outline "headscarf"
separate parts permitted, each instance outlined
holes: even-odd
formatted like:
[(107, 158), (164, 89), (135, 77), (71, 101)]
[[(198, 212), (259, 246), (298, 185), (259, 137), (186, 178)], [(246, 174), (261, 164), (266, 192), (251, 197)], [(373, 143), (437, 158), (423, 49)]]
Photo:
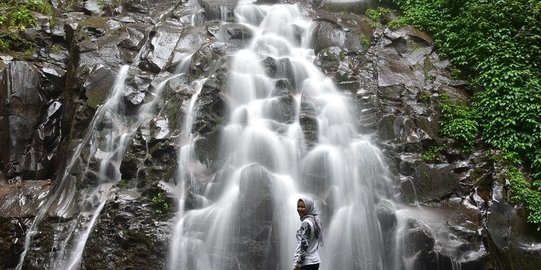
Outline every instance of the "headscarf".
[(314, 202), (310, 197), (304, 196), (298, 199), (304, 202), (307, 214), (299, 218), (303, 221), (306, 219), (310, 219), (315, 226), (314, 231), (315, 231), (315, 235), (318, 240), (320, 245), (323, 246), (323, 229), (319, 216), (318, 217), (319, 212)]

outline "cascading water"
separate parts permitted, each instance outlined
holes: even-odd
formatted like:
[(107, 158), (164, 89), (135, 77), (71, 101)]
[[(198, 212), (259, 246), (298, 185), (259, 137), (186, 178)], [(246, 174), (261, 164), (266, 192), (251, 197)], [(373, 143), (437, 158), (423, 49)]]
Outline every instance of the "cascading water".
[[(63, 240), (55, 239), (59, 244), (60, 250), (55, 254), (51, 254), (51, 268), (64, 268), (71, 269), (78, 263), (85, 241), (100, 211), (103, 207), (109, 191), (112, 185), (118, 178), (117, 166), (125, 146), (127, 131), (124, 127), (124, 119), (120, 119), (123, 114), (118, 113), (117, 108), (125, 91), (124, 82), (128, 74), (129, 66), (124, 66), (120, 71), (110, 96), (106, 103), (98, 109), (90, 125), (90, 130), (96, 132), (89, 132), (75, 150), (71, 161), (66, 168), (58, 186), (53, 195), (40, 210), (27, 234), (25, 246), (25, 250), (22, 255), (17, 269), (21, 269), (26, 253), (30, 247), (32, 237), (35, 233), (38, 225), (49, 212), (53, 212), (62, 217), (68, 217), (74, 213), (74, 207), (81, 207), (81, 213), (66, 226), (69, 233), (63, 235)], [(82, 199), (77, 198), (76, 189), (71, 173), (73, 168), (80, 165), (84, 145), (89, 144), (88, 150), (94, 155), (100, 156), (98, 164), (90, 167), (89, 160), (85, 162), (87, 167), (83, 174), (93, 174), (99, 185), (89, 187), (89, 191), (82, 193)], [(116, 128), (109, 133), (100, 133), (94, 126), (107, 123)], [(75, 248), (70, 254), (66, 254), (66, 247), (70, 240), (75, 242)], [(121, 146), (116, 150), (115, 142)], [(80, 205), (73, 205), (79, 200)], [(103, 140), (95, 139), (98, 137)], [(94, 170), (97, 165), (98, 169)]]
[[(49, 254), (49, 269), (78, 269), (86, 242), (108, 198), (112, 187), (120, 180), (121, 176), (119, 169), (126, 150), (138, 129), (152, 119), (156, 103), (160, 100), (161, 92), (169, 80), (179, 75), (170, 77), (158, 85), (149, 101), (139, 107), (135, 113), (127, 113), (124, 101), (128, 88), (125, 82), (128, 76), (129, 66), (123, 66), (120, 70), (110, 96), (105, 103), (99, 107), (89, 127), (89, 131), (74, 152), (71, 161), (64, 171), (63, 177), (59, 181), (59, 185), (52, 196), (41, 209), (27, 235), (25, 250), (22, 255), (17, 269), (21, 269), (24, 261), (25, 255), (30, 247), (32, 237), (41, 221), (49, 214), (70, 219), (58, 229), (63, 232), (55, 236), (55, 250)], [(79, 184), (73, 174), (79, 171), (78, 179), (83, 179)], [(189, 55), (181, 61), (181, 65), (190, 59)]]
[[(322, 261), (321, 269), (373, 269), (414, 270), (415, 256), (405, 258), (401, 255), (405, 247), (400, 231), (407, 227), (408, 217), (396, 211), (396, 231), (383, 233), (377, 211), (378, 204), (387, 204), (393, 210), (393, 189), (381, 151), (371, 143), (371, 137), (361, 134), (354, 98), (340, 89), (313, 64), (315, 56), (311, 46), (313, 23), (305, 19), (299, 5), (252, 5), (251, 1), (241, 1), (234, 11), (236, 21), (253, 32), (247, 46), (231, 55), (226, 92), (230, 112), (223, 126), (219, 157), (223, 162), (217, 173), (208, 175), (208, 168), (197, 159), (195, 151), (196, 133), (191, 132), (198, 112), (197, 101), (208, 78), (193, 81), (191, 87), (196, 90), (184, 110), (186, 114), (179, 140), (176, 195), (179, 209), (171, 234), (169, 269), (223, 270), (234, 269), (291, 269), (294, 247), (294, 233), (300, 224), (295, 208), (297, 200), (302, 193), (312, 194), (320, 207), (325, 228), (325, 244), (320, 250)], [(76, 149), (53, 195), (41, 209), (29, 232), (19, 269), (39, 224), (49, 212), (69, 220), (56, 229), (68, 232), (55, 234), (55, 249), (49, 253), (49, 269), (77, 269), (87, 240), (112, 188), (120, 179), (120, 164), (127, 148), (137, 130), (154, 116), (153, 110), (167, 81), (180, 75), (169, 77), (157, 87), (151, 99), (128, 116), (121, 105), (126, 92), (125, 82), (129, 68), (122, 67), (110, 97), (98, 110), (83, 141)], [(315, 120), (316, 141), (305, 137), (306, 126), (303, 120), (307, 114)], [(187, 74), (193, 52), (183, 52), (184, 58), (177, 67), (176, 73)], [(272, 77), (265, 63), (269, 60), (276, 65)], [(230, 12), (223, 7), (219, 13), (224, 21)], [(185, 206), (189, 200), (198, 202), (199, 206)], [(195, 28), (195, 14), (190, 23)]]
[[(171, 244), (170, 269), (250, 269), (252, 263), (265, 263), (268, 269), (291, 269), (294, 246), (294, 233), (299, 225), (295, 205), (300, 193), (310, 193), (318, 199), (326, 226), (325, 245), (321, 250), (323, 260), (321, 269), (390, 269), (383, 254), (383, 240), (374, 205), (382, 199), (389, 197), (390, 183), (386, 176), (386, 167), (379, 150), (370, 143), (370, 139), (359, 134), (351, 98), (337, 89), (331, 80), (321, 73), (313, 64), (314, 54), (310, 47), (311, 23), (305, 19), (298, 5), (257, 6), (241, 2), (235, 10), (236, 20), (251, 29), (254, 36), (247, 47), (233, 54), (228, 83), (228, 91), (230, 111), (229, 121), (223, 128), (221, 155), (225, 160), (224, 173), (215, 177), (214, 181), (198, 192), (206, 201), (203, 208), (180, 212)], [(310, 102), (317, 114), (318, 140), (313, 149), (307, 150), (300, 123), (301, 102)], [(286, 60), (290, 63), (290, 72), (278, 69), (274, 77), (268, 76), (262, 62), (269, 58), (279, 61)], [(180, 181), (179, 186), (190, 186), (199, 179), (192, 173)], [(251, 255), (262, 260), (245, 260), (246, 252), (255, 246), (258, 252)], [(189, 156), (180, 154), (180, 163), (189, 164)], [(266, 238), (270, 244), (257, 246), (259, 238)], [(181, 204), (186, 197), (180, 194)], [(189, 173), (191, 168), (183, 166)]]

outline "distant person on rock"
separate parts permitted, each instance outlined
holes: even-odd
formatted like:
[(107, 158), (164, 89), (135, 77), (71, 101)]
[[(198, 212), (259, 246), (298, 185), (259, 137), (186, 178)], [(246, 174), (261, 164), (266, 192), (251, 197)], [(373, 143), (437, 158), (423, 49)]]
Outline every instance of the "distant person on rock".
[(314, 201), (307, 197), (302, 197), (297, 202), (297, 211), (300, 217), (302, 223), (296, 234), (296, 241), (297, 245), (295, 250), (294, 259), (294, 270), (319, 270), (320, 258), (318, 251), (319, 246), (323, 244), (321, 221), (318, 216), (318, 212)]

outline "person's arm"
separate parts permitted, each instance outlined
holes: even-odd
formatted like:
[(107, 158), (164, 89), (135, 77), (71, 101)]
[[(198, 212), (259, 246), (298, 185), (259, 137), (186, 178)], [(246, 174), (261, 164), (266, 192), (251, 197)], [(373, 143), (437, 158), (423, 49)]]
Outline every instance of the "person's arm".
[(308, 243), (311, 233), (311, 228), (308, 222), (304, 222), (303, 221), (299, 232), (298, 233), (300, 232), (300, 238), (301, 240), (298, 248), (296, 253), (295, 254), (294, 258), (295, 264), (295, 270), (300, 269), (300, 267), (304, 261), (304, 260), (306, 256), (308, 247)]

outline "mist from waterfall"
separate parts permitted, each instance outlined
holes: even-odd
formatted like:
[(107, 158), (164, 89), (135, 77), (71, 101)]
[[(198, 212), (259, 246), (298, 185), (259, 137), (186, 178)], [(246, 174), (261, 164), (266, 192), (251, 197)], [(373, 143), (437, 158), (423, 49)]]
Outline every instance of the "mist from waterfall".
[[(242, 254), (255, 242), (250, 236), (259, 227), (272, 226), (270, 231), (260, 233), (259, 237), (267, 237), (273, 244), (258, 252), (273, 258), (266, 267), (270, 269), (289, 269), (293, 267), (294, 233), (300, 224), (295, 206), (300, 194), (307, 193), (317, 199), (326, 229), (325, 244), (320, 250), (322, 261), (321, 269), (391, 269), (383, 248), (383, 238), (375, 208), (378, 202), (391, 196), (392, 187), (381, 151), (371, 143), (369, 137), (360, 135), (352, 97), (337, 89), (332, 80), (321, 73), (313, 63), (315, 58), (311, 45), (312, 23), (306, 19), (298, 5), (280, 5), (266, 6), (240, 3), (235, 10), (236, 21), (250, 28), (254, 35), (247, 47), (236, 52), (232, 56), (227, 92), (230, 110), (227, 123), (223, 127), (220, 155), (225, 161), (224, 170), (208, 183), (203, 184), (189, 166), (183, 166), (185, 177), (177, 184), (184, 188), (200, 181), (203, 188), (196, 194), (206, 201), (202, 208), (185, 211), (180, 208), (171, 243), (170, 269), (211, 269), (222, 270), (246, 267)], [(309, 148), (300, 124), (301, 103), (312, 105), (317, 122), (317, 143)], [(268, 58), (278, 61), (288, 60), (289, 68), (278, 68), (274, 77), (268, 75), (262, 63)], [(263, 191), (271, 194), (271, 204), (260, 198), (251, 198)], [(191, 164), (193, 156), (180, 154), (180, 164)], [(179, 205), (183, 205), (184, 194), (179, 194)], [(183, 188), (178, 188), (179, 192), (188, 192)], [(198, 113), (196, 108), (189, 113)]]

